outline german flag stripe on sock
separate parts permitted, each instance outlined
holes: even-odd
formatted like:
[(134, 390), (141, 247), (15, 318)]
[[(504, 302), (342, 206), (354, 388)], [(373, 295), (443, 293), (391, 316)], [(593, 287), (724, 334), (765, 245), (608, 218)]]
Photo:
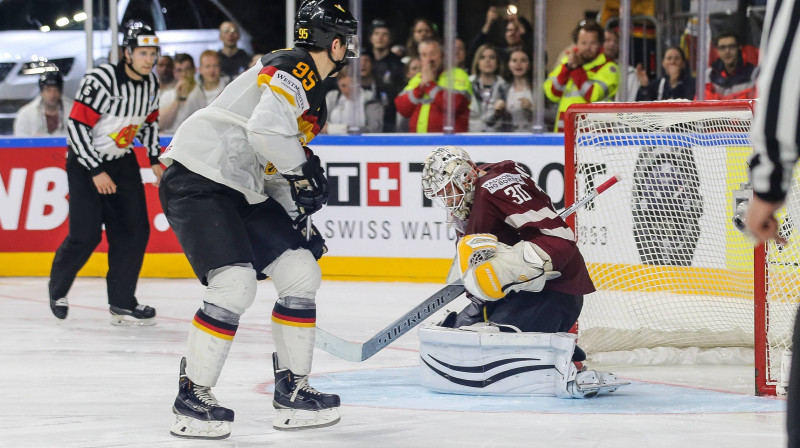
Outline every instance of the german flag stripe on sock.
[(272, 315), (272, 320), (277, 323), (290, 326), (301, 327), (315, 327), (316, 317), (316, 309), (294, 309), (285, 307), (278, 303), (276, 303)]
[(207, 315), (201, 309), (197, 311), (192, 324), (200, 330), (205, 332), (211, 335), (225, 340), (232, 341), (237, 330), (238, 326), (226, 323), (213, 318)]

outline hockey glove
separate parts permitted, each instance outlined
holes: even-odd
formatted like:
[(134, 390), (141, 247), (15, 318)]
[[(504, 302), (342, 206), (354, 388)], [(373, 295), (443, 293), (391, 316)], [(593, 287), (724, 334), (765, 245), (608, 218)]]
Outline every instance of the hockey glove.
[[(501, 299), (511, 292), (522, 291), (528, 291), (537, 292), (543, 289), (546, 281), (561, 276), (560, 272), (554, 271), (549, 255), (533, 243), (526, 241), (520, 241), (512, 247), (497, 241), (494, 255), (486, 260), (482, 257), (475, 257), (475, 263), (467, 263), (467, 268), (462, 275), (465, 288), (473, 295), (483, 300), (490, 301)], [(465, 252), (467, 247), (474, 246), (485, 248), (492, 243), (486, 240), (496, 237), (486, 234), (466, 235), (458, 244), (458, 252), (460, 261), (464, 259), (462, 252)]]
[(302, 175), (296, 175), (284, 174), (283, 176), (289, 181), (292, 198), (297, 206), (299, 214), (295, 219), (296, 224), (300, 222), (310, 215), (318, 211), (327, 203), (329, 193), (327, 180), (324, 174), (325, 171), (318, 156), (313, 153), (310, 148), (304, 147), (307, 157), (307, 161), (302, 165), (301, 169)]
[[(315, 226), (312, 225), (312, 230), (311, 237), (304, 242), (303, 247), (311, 252), (315, 259), (319, 260), (328, 250), (327, 246), (325, 245), (325, 241), (320, 234)], [(305, 238), (308, 229), (304, 226), (301, 231)]]

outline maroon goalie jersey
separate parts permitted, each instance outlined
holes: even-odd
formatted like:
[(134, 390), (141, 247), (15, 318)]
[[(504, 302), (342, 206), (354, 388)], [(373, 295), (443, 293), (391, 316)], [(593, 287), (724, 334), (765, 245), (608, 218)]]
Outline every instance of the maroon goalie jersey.
[(503, 162), (482, 165), (478, 168), (487, 172), (477, 180), (473, 205), (464, 229), (466, 234), (489, 233), (496, 235), (499, 241), (511, 246), (522, 240), (529, 241), (540, 247), (550, 255), (555, 270), (561, 272), (561, 277), (548, 281), (543, 288), (569, 294), (589, 294), (595, 289), (586, 267), (584, 259), (577, 246), (573, 232), (554, 210), (549, 196), (540, 189), (525, 171), (512, 161)]

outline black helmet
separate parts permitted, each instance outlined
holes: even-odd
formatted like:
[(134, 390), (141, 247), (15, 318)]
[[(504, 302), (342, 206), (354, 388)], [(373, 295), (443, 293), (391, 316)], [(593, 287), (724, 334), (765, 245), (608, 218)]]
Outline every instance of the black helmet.
[(330, 45), (337, 36), (344, 36), (347, 50), (345, 58), (357, 58), (359, 54), (357, 31), (358, 23), (349, 11), (342, 6), (340, 1), (332, 0), (306, 0), (300, 7), (297, 13), (294, 32), (295, 45), (302, 47), (315, 47), (330, 50)]
[(47, 86), (52, 86), (56, 87), (63, 92), (64, 79), (57, 66), (53, 64), (48, 64), (43, 67), (45, 71), (40, 75), (39, 81), (39, 85), (40, 91)]
[(159, 40), (152, 28), (150, 26), (138, 21), (130, 20), (123, 26), (125, 27), (122, 47), (132, 50), (138, 47), (159, 47)]

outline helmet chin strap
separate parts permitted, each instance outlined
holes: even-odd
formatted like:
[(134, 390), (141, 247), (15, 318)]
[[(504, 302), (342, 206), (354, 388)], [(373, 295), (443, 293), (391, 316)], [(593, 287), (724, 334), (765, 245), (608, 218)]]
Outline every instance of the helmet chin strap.
[(125, 63), (126, 66), (132, 71), (142, 78), (147, 78), (149, 74), (143, 74), (139, 72), (132, 66), (132, 62), (128, 62), (133, 60), (132, 59), (132, 51), (126, 50), (126, 54), (129, 51), (130, 51), (130, 58), (126, 58)]
[(336, 74), (344, 68), (347, 64), (347, 60), (346, 56), (341, 59), (343, 60), (337, 61), (332, 57), (332, 48), (329, 47), (327, 51), (328, 58), (335, 65), (334, 69), (326, 77), (330, 77)]

